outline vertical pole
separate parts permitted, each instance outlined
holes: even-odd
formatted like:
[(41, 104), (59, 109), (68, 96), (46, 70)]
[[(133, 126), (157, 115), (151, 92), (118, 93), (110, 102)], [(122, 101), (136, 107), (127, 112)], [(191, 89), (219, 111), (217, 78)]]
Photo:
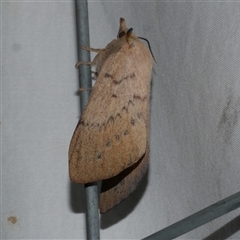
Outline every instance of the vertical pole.
[[(85, 184), (86, 206), (87, 235), (87, 239), (92, 240), (96, 240), (100, 239), (99, 226), (98, 200), (98, 188), (97, 183), (88, 183), (90, 184)], [(90, 62), (90, 52), (82, 50), (82, 46), (90, 46), (89, 35), (88, 8), (87, 0), (76, 0), (75, 3), (76, 8), (77, 28), (78, 57), (79, 61)], [(92, 87), (91, 68), (88, 66), (81, 65), (79, 68), (79, 86), (82, 88), (88, 89)], [(90, 91), (86, 90), (80, 92), (80, 103), (81, 111), (84, 109), (88, 101), (90, 95)]]

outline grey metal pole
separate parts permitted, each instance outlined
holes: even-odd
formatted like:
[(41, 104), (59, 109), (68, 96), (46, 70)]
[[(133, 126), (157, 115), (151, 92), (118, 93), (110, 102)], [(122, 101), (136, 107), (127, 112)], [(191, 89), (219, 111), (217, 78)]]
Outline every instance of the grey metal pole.
[[(98, 188), (97, 183), (90, 183), (85, 185), (86, 202), (87, 208), (86, 207), (87, 235), (87, 239), (92, 240), (96, 240), (100, 239), (99, 227), (98, 196)], [(82, 50), (82, 46), (90, 46), (89, 35), (88, 7), (87, 0), (76, 0), (75, 3), (76, 8), (77, 28), (78, 55), (78, 59), (81, 61), (88, 62), (90, 61), (90, 52)], [(81, 65), (79, 68), (79, 84), (81, 88), (88, 89), (92, 87), (91, 70), (89, 66), (85, 66)], [(90, 91), (86, 90), (80, 92), (80, 106), (82, 111), (84, 109), (88, 101), (90, 95)]]
[(158, 239), (170, 240), (182, 235), (206, 223), (227, 213), (240, 207), (240, 192), (237, 193), (214, 204), (188, 217), (165, 228), (160, 231), (153, 234), (143, 239), (143, 240)]

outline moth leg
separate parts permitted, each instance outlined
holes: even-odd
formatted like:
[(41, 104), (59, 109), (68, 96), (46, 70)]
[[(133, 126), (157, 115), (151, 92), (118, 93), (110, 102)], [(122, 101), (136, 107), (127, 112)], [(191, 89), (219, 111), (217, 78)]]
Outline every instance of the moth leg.
[[(80, 92), (83, 91), (91, 91), (93, 87), (89, 88), (78, 88), (79, 93)], [(96, 76), (97, 76), (97, 72), (93, 71), (90, 72), (92, 73)], [(79, 65), (82, 63), (80, 62), (79, 61), (80, 64)], [(78, 64), (77, 62), (76, 66)], [(95, 78), (94, 80), (96, 80)]]
[(97, 49), (85, 46), (82, 46), (82, 49), (88, 51), (96, 52), (97, 53), (101, 51), (103, 49)]
[(78, 90), (79, 92), (84, 91), (91, 91), (93, 89), (91, 88), (79, 88)]
[(76, 63), (75, 68), (78, 69), (80, 65), (84, 65), (91, 66), (92, 64), (92, 62), (82, 62), (80, 61)]

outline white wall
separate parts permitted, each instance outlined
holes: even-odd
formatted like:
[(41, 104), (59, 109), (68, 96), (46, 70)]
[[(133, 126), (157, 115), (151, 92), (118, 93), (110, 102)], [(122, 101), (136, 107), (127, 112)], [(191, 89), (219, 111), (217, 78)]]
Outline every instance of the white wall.
[[(89, 1), (90, 35), (92, 47), (103, 47), (117, 36), (119, 17), (123, 17), (139, 36), (149, 38), (157, 62), (154, 67), (153, 75), (151, 103), (151, 150), (150, 169), (138, 189), (124, 202), (108, 213), (101, 216), (101, 239), (140, 239), (238, 191), (240, 184), (240, 140), (239, 118), (240, 110), (240, 13), (240, 2), (194, 1), (189, 2), (133, 1)], [(78, 74), (73, 65), (77, 62), (74, 1), (2, 1), (2, 46), (1, 50), (2, 64), (2, 239), (86, 239), (85, 220), (85, 204), (83, 187), (71, 184), (68, 175), (68, 146), (79, 117)], [(239, 215), (240, 210), (236, 210), (182, 236), (181, 239), (240, 239)], [(7, 219), (13, 215), (18, 221), (14, 224)]]

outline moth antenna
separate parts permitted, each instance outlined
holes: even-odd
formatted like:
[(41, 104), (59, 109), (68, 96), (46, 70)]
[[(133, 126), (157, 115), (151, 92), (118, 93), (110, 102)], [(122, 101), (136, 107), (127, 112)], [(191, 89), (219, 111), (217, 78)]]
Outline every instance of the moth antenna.
[(128, 38), (133, 30), (133, 28), (129, 28), (126, 34), (127, 34)]
[[(140, 39), (145, 40), (148, 44), (149, 49), (154, 60), (156, 62), (155, 58), (151, 49), (151, 47), (149, 41), (145, 38), (141, 37), (137, 37)], [(129, 28), (129, 30), (130, 30), (130, 29)]]
[(126, 39), (129, 44), (129, 41), (128, 40), (133, 30), (133, 28), (129, 28), (126, 33)]
[(126, 39), (129, 44), (129, 41), (128, 41), (131, 34), (133, 30), (133, 28), (129, 28), (126, 33)]

